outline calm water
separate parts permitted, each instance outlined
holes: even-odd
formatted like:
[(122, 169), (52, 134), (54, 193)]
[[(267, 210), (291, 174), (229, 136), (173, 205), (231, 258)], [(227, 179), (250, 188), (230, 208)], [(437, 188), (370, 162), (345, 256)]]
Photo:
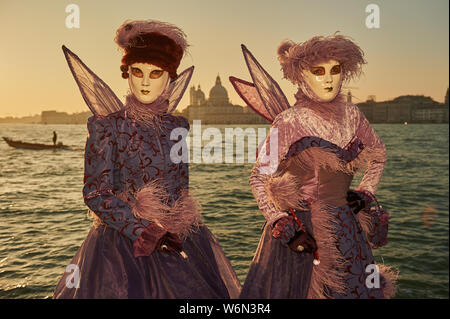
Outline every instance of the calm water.
[[(60, 276), (89, 231), (91, 221), (87, 218), (82, 196), (83, 158), (86, 129), (84, 125), (5, 125), (0, 125), (0, 135), (30, 141), (51, 143), (52, 131), (56, 130), (62, 142), (76, 147), (71, 151), (34, 151), (13, 149), (0, 140), (0, 298), (50, 298)], [(378, 193), (381, 204), (392, 214), (388, 246), (374, 251), (377, 260), (397, 267), (400, 271), (399, 291), (397, 298), (449, 298), (449, 229), (448, 225), (449, 199), (449, 154), (448, 125), (391, 125), (383, 124), (373, 126), (386, 145), (388, 153), (388, 161)], [(204, 221), (219, 240), (242, 282), (245, 277), (259, 240), (264, 219), (259, 213), (248, 184), (252, 164), (190, 164), (190, 185), (203, 207)], [(423, 212), (429, 212), (427, 222), (423, 223)]]

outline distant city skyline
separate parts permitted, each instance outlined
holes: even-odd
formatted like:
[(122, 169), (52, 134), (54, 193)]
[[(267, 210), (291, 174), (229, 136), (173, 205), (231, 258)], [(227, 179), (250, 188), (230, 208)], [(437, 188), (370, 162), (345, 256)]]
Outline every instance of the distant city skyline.
[[(73, 51), (116, 92), (117, 96), (123, 100), (128, 90), (127, 82), (121, 78), (119, 68), (122, 55), (113, 41), (116, 29), (125, 19), (154, 19), (173, 23), (184, 30), (191, 45), (178, 71), (195, 64), (195, 70), (190, 86), (200, 84), (207, 94), (219, 74), (233, 104), (244, 105), (227, 80), (230, 75), (250, 80), (239, 46), (243, 42), (280, 85), (291, 103), (297, 88), (282, 77), (276, 54), (277, 45), (286, 37), (300, 43), (316, 35), (329, 35), (337, 31), (352, 38), (364, 50), (368, 63), (364, 68), (364, 74), (357, 82), (347, 84), (351, 88), (355, 103), (364, 102), (369, 95), (375, 95), (378, 102), (404, 95), (424, 95), (442, 103), (448, 86), (449, 68), (448, 60), (449, 54), (449, 2), (445, 0), (351, 1), (312, 1), (287, 0), (278, 2), (270, 1), (246, 1), (230, 0), (221, 2), (201, 0), (191, 1), (136, 1), (132, 3), (79, 0), (75, 2), (57, 1), (34, 2), (21, 0), (0, 2), (0, 34), (3, 45), (0, 54), (0, 67), (3, 75), (0, 79), (0, 117), (33, 115), (45, 110), (73, 113), (88, 111), (64, 59), (61, 47), (62, 43)], [(78, 5), (80, 12), (80, 29), (67, 29), (65, 7), (71, 3)], [(368, 14), (364, 11), (371, 2), (380, 7), (380, 28), (367, 29), (365, 21)], [(185, 94), (179, 106), (180, 110), (189, 104), (189, 94)]]
[[(87, 113), (92, 114), (92, 113), (86, 105), (86, 108), (83, 110), (71, 112), (72, 111), (65, 111), (54, 109), (43, 109), (37, 113), (33, 114), (21, 115), (7, 115), (1, 116), (0, 114), (0, 119), (11, 118), (9, 117), (18, 118), (23, 118), (40, 116), (44, 112), (52, 112), (65, 113), (68, 115), (75, 115), (83, 113)], [(376, 95), (370, 95), (362, 101), (352, 101), (352, 103), (357, 105), (361, 103), (369, 102), (374, 97), (376, 102), (389, 102), (396, 99), (400, 97), (411, 96), (422, 96), (424, 95), (406, 94), (404, 95), (391, 98), (393, 99), (379, 101), (381, 100), (376, 99)], [(184, 106), (182, 105), (177, 107), (176, 112), (180, 113), (185, 110), (190, 104), (188, 100)], [(187, 88), (185, 93), (185, 97), (189, 97), (189, 87), (193, 87), (197, 88), (199, 85), (201, 88), (201, 84), (196, 85), (192, 84)], [(239, 105), (243, 107), (247, 106), (244, 101), (239, 102), (234, 105)], [(445, 101), (440, 102), (433, 99), (433, 101), (443, 104)], [(426, 98), (430, 96), (424, 96)], [(354, 97), (352, 94), (352, 98)]]
[[(403, 95), (387, 101), (375, 101), (375, 96), (369, 96), (366, 102), (359, 103), (352, 101), (353, 96), (347, 93), (346, 100), (355, 103), (365, 115), (368, 120), (373, 123), (448, 123), (449, 117), (449, 89), (447, 89), (444, 103), (440, 103), (429, 97), (421, 95)], [(187, 93), (190, 101), (189, 105), (182, 109), (177, 109), (174, 114), (186, 117), (190, 121), (199, 120), (204, 124), (269, 124), (266, 120), (245, 105), (240, 106), (231, 104), (228, 97), (228, 91), (224, 88), (218, 75), (214, 86), (209, 90), (209, 94), (205, 95), (200, 86), (191, 85)], [(52, 110), (43, 110), (40, 114), (22, 117), (0, 117), (0, 123), (56, 124), (85, 124), (92, 115), (91, 111), (72, 113), (63, 112)]]
[[(92, 113), (87, 106), (83, 110), (71, 112), (72, 111), (65, 111), (54, 109), (43, 109), (35, 114), (19, 115), (7, 115), (1, 116), (0, 114), (0, 119), (11, 118), (9, 117), (18, 118), (23, 118), (41, 116), (42, 113), (46, 112), (50, 112), (65, 113), (68, 115), (75, 115), (83, 113), (93, 114)], [(426, 98), (430, 98), (434, 101), (442, 104), (444, 103), (449, 103), (444, 100), (446, 96), (445, 93), (443, 101), (439, 101), (435, 100), (431, 97), (422, 95), (412, 94), (406, 94), (399, 96), (386, 100), (378, 100), (375, 95), (370, 95), (366, 97), (366, 99), (359, 101), (352, 101), (352, 103), (357, 105), (363, 103), (372, 101), (381, 102), (390, 102), (397, 99), (401, 97), (418, 97), (423, 96)], [(195, 88), (202, 87), (201, 83), (196, 85), (191, 83), (187, 89), (186, 88), (185, 96), (183, 99), (188, 104), (184, 105), (179, 105), (175, 111), (179, 113), (186, 110), (187, 107), (192, 105), (185, 98), (189, 99), (189, 89), (193, 87)], [(244, 101), (242, 101), (233, 104), (238, 105), (243, 107), (247, 106)], [(353, 100), (354, 96), (352, 94), (351, 97)], [(446, 92), (448, 94), (449, 87)], [(206, 92), (210, 92), (207, 89)], [(348, 95), (348, 92), (345, 94)]]

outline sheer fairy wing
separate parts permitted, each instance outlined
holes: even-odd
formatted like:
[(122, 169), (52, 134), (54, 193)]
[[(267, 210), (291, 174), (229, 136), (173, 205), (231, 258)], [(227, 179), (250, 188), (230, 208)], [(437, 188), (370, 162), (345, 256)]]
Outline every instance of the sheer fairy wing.
[(268, 74), (251, 53), (244, 45), (241, 45), (244, 57), (255, 87), (259, 95), (265, 109), (265, 112), (260, 112), (263, 114), (267, 113), (272, 120), (280, 113), (290, 107), (289, 103), (286, 97), (276, 81)]
[(188, 86), (192, 76), (194, 69), (194, 65), (185, 70), (170, 84), (169, 103), (168, 113), (174, 112), (176, 108), (184, 94), (185, 91)]
[(232, 76), (228, 78), (238, 94), (250, 108), (254, 110), (258, 114), (270, 122), (274, 121), (273, 120), (272, 116), (268, 113), (266, 107), (261, 98), (254, 84)]
[(105, 116), (123, 109), (123, 104), (107, 84), (102, 80), (83, 63), (79, 57), (63, 45), (62, 48), (67, 62), (76, 82), (87, 105), (94, 115), (100, 115)]

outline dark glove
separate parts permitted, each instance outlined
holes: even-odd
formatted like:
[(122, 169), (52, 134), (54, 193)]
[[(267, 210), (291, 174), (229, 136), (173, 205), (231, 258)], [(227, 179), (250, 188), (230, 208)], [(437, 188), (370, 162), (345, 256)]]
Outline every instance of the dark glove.
[(133, 244), (133, 253), (135, 257), (148, 256), (157, 248), (159, 243), (165, 234), (167, 233), (166, 230), (159, 226), (154, 223), (150, 223), (144, 230), (138, 238)]
[(347, 192), (347, 197), (346, 199), (350, 208), (351, 208), (354, 214), (357, 214), (360, 210), (364, 209), (370, 204), (371, 200), (367, 195), (362, 192), (360, 192), (355, 190), (351, 190)]
[(283, 244), (286, 244), (295, 236), (296, 232), (300, 230), (298, 226), (299, 225), (296, 225), (292, 216), (285, 216), (287, 217), (282, 217), (282, 218), (275, 222), (272, 232), (273, 237), (275, 238), (279, 238)]
[(176, 234), (168, 232), (161, 227), (151, 222), (144, 230), (139, 237), (133, 244), (133, 253), (135, 257), (148, 256), (152, 253), (155, 249), (159, 251), (178, 252), (182, 252), (182, 243), (180, 239)]
[(181, 252), (182, 250), (182, 244), (181, 240), (178, 235), (168, 232), (159, 240), (157, 247), (157, 250), (161, 251), (176, 252)]
[(288, 244), (289, 248), (297, 252), (302, 252), (302, 251), (310, 253), (317, 251), (317, 245), (315, 239), (310, 235), (306, 232), (302, 231), (298, 232), (295, 235)]
[(286, 216), (277, 221), (273, 229), (272, 234), (274, 238), (279, 238), (283, 244), (287, 245), (291, 249), (296, 252), (300, 252), (304, 251), (309, 252), (313, 252), (317, 250), (317, 246), (315, 240), (307, 233), (301, 230), (297, 224), (292, 216)]

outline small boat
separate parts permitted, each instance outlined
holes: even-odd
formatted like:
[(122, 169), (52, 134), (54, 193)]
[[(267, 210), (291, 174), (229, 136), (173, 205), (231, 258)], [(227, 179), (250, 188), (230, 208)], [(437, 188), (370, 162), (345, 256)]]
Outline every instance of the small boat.
[(71, 148), (67, 145), (63, 145), (60, 141), (59, 143), (55, 145), (47, 144), (34, 143), (30, 143), (19, 141), (15, 141), (9, 138), (5, 137), (3, 137), (3, 138), (8, 145), (12, 147), (24, 149), (44, 150), (47, 149), (65, 149), (67, 150)]

